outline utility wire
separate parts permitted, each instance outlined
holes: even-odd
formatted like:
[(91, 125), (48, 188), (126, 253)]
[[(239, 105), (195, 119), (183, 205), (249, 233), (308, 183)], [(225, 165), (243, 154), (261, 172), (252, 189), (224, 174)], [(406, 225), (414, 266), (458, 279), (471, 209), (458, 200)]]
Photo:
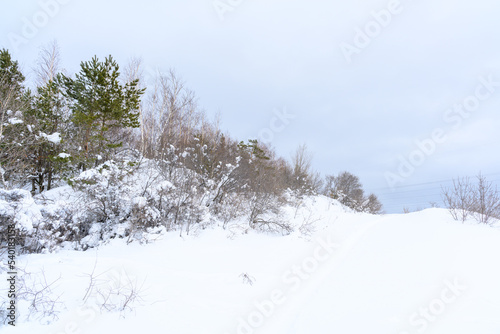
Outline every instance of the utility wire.
[[(453, 182), (454, 179), (447, 179), (445, 180), (433, 181), (418, 183), (408, 185), (404, 185), (392, 187), (387, 187), (371, 189), (374, 191), (378, 191), (389, 190), (405, 188), (414, 187), (425, 185), (441, 183), (449, 182)], [(500, 171), (499, 173), (493, 173), (481, 175), (486, 177), (488, 176), (499, 175), (500, 175)], [(472, 179), (476, 176), (467, 176)], [(498, 182), (498, 179), (493, 180)]]

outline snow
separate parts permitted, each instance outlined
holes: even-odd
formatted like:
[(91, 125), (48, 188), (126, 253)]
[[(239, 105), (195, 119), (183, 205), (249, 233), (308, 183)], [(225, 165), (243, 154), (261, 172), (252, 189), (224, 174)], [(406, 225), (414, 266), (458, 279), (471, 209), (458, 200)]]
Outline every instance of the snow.
[[(286, 219), (296, 227), (296, 232), (286, 236), (265, 235), (246, 230), (243, 222), (234, 222), (225, 229), (214, 227), (182, 238), (176, 233), (162, 233), (150, 244), (128, 243), (123, 239), (114, 239), (107, 244), (85, 252), (63, 250), (56, 253), (18, 256), (19, 267), (31, 273), (26, 281), (44, 272), (47, 282), (56, 282), (52, 287), (52, 296), (64, 304), (55, 306), (59, 316), (48, 325), (35, 317), (26, 322), (27, 306), (20, 305), (20, 319), (16, 327), (4, 326), (1, 333), (115, 333), (160, 332), (181, 334), (186, 333), (238, 333), (301, 334), (342, 333), (399, 334), (418, 333), (491, 334), (500, 332), (500, 270), (497, 257), (500, 252), (500, 235), (497, 229), (468, 222), (464, 224), (454, 221), (445, 209), (430, 209), (410, 214), (374, 216), (347, 211), (336, 202), (324, 197), (308, 197), (300, 207), (286, 207)], [(119, 308), (135, 288), (141, 298), (132, 301), (124, 310)], [(28, 212), (33, 199), (24, 192), (23, 210)], [(136, 197), (131, 201), (139, 206), (145, 205), (144, 198)], [(6, 279), (2, 278), (3, 283), (0, 297), (5, 298)], [(90, 286), (90, 277), (95, 277), (94, 285), (84, 301)], [(51, 199), (56, 200), (60, 195), (52, 191)], [(245, 274), (253, 279), (252, 285), (245, 279)], [(170, 187), (164, 182), (160, 187)]]
[(59, 155), (59, 157), (65, 159), (63, 158), (67, 158), (71, 157), (71, 155), (67, 153), (59, 153), (58, 157)]
[(147, 200), (146, 198), (141, 196), (142, 197), (136, 197), (132, 199), (132, 204), (136, 207), (140, 209), (140, 208), (144, 208), (147, 204)]
[(48, 135), (42, 132), (40, 132), (40, 137), (44, 138), (49, 141), (55, 144), (59, 144), (61, 140), (60, 133), (57, 133), (57, 132), (50, 135)]
[(15, 118), (9, 118), (8, 122), (13, 125), (18, 124), (22, 124), (23, 122), (23, 120), (19, 118), (13, 117)]
[(158, 184), (158, 189), (164, 190), (175, 189), (175, 187), (170, 181), (166, 180), (163, 181)]
[[(29, 191), (20, 189), (8, 190), (0, 189), (0, 216), (10, 216), (14, 217), (15, 222), (19, 228), (29, 231), (33, 229), (33, 222), (39, 221), (42, 216), (39, 208), (36, 204)], [(7, 199), (16, 198), (18, 199), (13, 203)]]

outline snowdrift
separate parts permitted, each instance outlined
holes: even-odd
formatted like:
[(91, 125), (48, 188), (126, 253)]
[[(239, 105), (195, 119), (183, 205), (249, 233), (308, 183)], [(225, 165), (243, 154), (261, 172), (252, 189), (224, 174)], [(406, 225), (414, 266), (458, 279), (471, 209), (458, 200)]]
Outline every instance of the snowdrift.
[[(414, 333), (495, 334), (500, 332), (500, 271), (496, 258), (500, 251), (500, 236), (498, 229), (467, 223), (456, 223), (444, 209), (431, 209), (411, 214), (379, 216), (350, 212), (331, 199), (319, 196), (305, 198), (299, 205), (284, 207), (285, 218), (294, 228), (294, 232), (284, 236), (257, 232), (245, 226), (244, 222), (228, 224), (225, 229), (216, 225), (181, 238), (177, 233), (158, 233), (147, 243), (135, 242), (128, 244), (126, 239), (113, 239), (108, 243), (86, 251), (62, 250), (53, 253), (18, 256), (19, 301), (16, 327), (5, 324), (1, 333), (138, 333), (273, 333), (344, 333), (401, 334)], [(8, 286), (3, 272), (2, 309), (6, 308)]]

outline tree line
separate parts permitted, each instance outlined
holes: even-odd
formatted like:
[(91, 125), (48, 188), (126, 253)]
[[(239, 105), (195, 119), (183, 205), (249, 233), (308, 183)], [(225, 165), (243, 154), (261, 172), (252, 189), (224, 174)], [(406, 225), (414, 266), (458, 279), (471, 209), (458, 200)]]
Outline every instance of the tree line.
[[(375, 195), (365, 196), (359, 178), (348, 172), (322, 177), (311, 168), (312, 157), (305, 145), (300, 145), (289, 160), (277, 155), (272, 147), (252, 139), (240, 141), (221, 131), (217, 121), (210, 120), (198, 106), (196, 96), (173, 71), (159, 73), (154, 84), (148, 87), (144, 84), (141, 61), (133, 60), (122, 70), (112, 55), (102, 60), (96, 57), (82, 62), (78, 73), (69, 76), (60, 66), (59, 50), (56, 43), (42, 49), (35, 69), (36, 89), (27, 88), (25, 76), (7, 49), (0, 50), (0, 183), (4, 189), (28, 189), (33, 196), (67, 183), (84, 192), (104, 207), (93, 221), (104, 221), (113, 216), (113, 203), (106, 203), (106, 199), (96, 199), (96, 174), (87, 179), (82, 173), (93, 169), (110, 171), (117, 167), (117, 174), (147, 165), (154, 169), (146, 183), (151, 186), (166, 181), (171, 184), (152, 195), (151, 189), (144, 187), (142, 194), (149, 207), (156, 207), (158, 212), (149, 215), (153, 225), (166, 220), (175, 228), (183, 220), (193, 221), (192, 215), (196, 208), (204, 207), (226, 222), (239, 215), (246, 215), (250, 225), (273, 229), (285, 226), (270, 217), (290, 196), (299, 197), (315, 194), (324, 194), (357, 211), (380, 214), (382, 207)], [(123, 175), (114, 179), (118, 185), (126, 179)]]

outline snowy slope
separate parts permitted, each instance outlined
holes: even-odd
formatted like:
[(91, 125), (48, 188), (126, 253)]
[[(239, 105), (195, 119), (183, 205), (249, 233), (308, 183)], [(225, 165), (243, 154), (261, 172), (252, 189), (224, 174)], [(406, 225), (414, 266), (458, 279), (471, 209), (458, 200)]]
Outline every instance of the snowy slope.
[[(197, 236), (180, 238), (177, 233), (168, 233), (149, 245), (127, 244), (121, 239), (87, 252), (61, 251), (55, 254), (20, 256), (21, 267), (32, 274), (24, 278), (34, 286), (42, 271), (48, 283), (55, 281), (47, 298), (61, 296), (55, 308), (58, 318), (46, 326), (47, 318), (37, 319), (36, 313), (26, 322), (26, 304), (16, 327), (4, 326), (1, 333), (135, 333), (139, 332), (162, 333), (305, 333), (382, 333), (386, 334), (423, 333), (500, 333), (500, 270), (497, 257), (500, 252), (500, 235), (498, 229), (454, 222), (444, 209), (432, 209), (412, 214), (376, 216), (346, 212), (337, 204), (323, 197), (307, 200), (302, 209), (288, 208), (287, 214), (297, 227), (307, 222), (315, 224), (315, 231), (308, 236), (297, 232), (287, 236), (276, 236), (216, 228), (199, 232)], [(127, 297), (138, 290), (140, 298), (120, 309)]]

